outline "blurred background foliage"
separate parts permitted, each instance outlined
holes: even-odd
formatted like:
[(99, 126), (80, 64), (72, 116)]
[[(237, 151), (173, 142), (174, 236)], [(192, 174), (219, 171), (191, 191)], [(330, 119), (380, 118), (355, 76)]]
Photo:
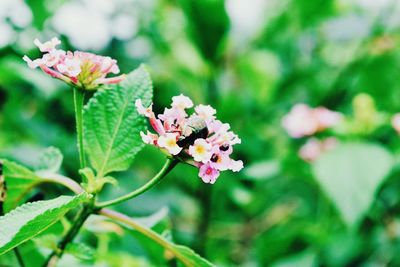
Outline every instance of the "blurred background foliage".
[[(400, 110), (400, 84), (398, 80), (400, 65), (400, 16), (400, 3), (395, 0), (202, 0), (71, 0), (0, 0), (0, 155), (33, 167), (44, 148), (55, 146), (64, 153), (63, 173), (78, 180), (78, 158), (75, 144), (72, 93), (70, 88), (38, 71), (29, 69), (21, 58), (25, 53), (35, 58), (34, 37), (44, 41), (58, 35), (63, 41), (63, 48), (89, 51), (117, 58), (122, 72), (129, 72), (143, 62), (149, 67), (155, 86), (155, 109), (160, 113), (170, 102), (172, 96), (182, 93), (191, 97), (195, 103), (211, 104), (216, 108), (220, 119), (231, 124), (232, 129), (242, 138), (242, 144), (236, 147), (236, 157), (245, 161), (245, 169), (239, 173), (224, 172), (213, 186), (203, 184), (193, 167), (180, 165), (155, 189), (115, 208), (133, 217), (146, 217), (146, 222), (178, 243), (187, 245), (219, 266), (400, 266), (400, 193), (399, 166), (396, 154), (400, 148), (399, 136), (388, 124), (376, 123), (376, 127), (364, 126), (379, 116), (387, 117)], [(62, 262), (62, 266), (98, 265), (103, 266), (174, 266), (170, 256), (136, 233), (92, 219)], [(291, 139), (281, 126), (281, 119), (293, 105), (300, 102), (315, 106), (322, 105), (351, 117), (352, 130), (334, 133), (342, 142), (352, 142), (314, 164), (299, 159), (297, 152), (304, 140)], [(116, 188), (107, 187), (101, 198), (108, 199), (127, 192), (141, 185), (161, 167), (165, 157), (149, 145), (137, 157), (129, 172), (117, 175), (119, 184)], [(32, 265), (42, 257), (34, 247), (60, 235), (69, 222), (64, 220), (44, 238), (25, 244), (21, 249)], [(50, 198), (66, 192), (61, 187), (47, 186), (34, 191), (35, 198)], [(9, 264), (14, 261), (12, 253), (0, 259)], [(362, 92), (370, 104), (355, 99)]]

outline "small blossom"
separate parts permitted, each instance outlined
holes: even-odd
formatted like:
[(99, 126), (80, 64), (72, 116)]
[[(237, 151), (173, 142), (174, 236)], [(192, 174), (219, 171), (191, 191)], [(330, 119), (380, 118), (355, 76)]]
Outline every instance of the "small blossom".
[(113, 84), (121, 82), (126, 76), (122, 75), (114, 77), (105, 77), (110, 73), (116, 74), (119, 73), (119, 69), (116, 60), (109, 57), (105, 57), (86, 52), (76, 51), (64, 51), (56, 48), (61, 42), (56, 37), (47, 42), (42, 43), (37, 39), (33, 40), (35, 44), (43, 54), (41, 58), (33, 60), (26, 56), (22, 58), (25, 60), (30, 68), (35, 68), (40, 67), (44, 72), (69, 84), (82, 89), (93, 90), (102, 84)]
[(239, 172), (243, 167), (243, 161), (239, 160), (231, 160), (230, 165), (230, 169), (234, 172)]
[(319, 107), (314, 109), (304, 104), (296, 104), (292, 109), (282, 120), (282, 125), (286, 130), (291, 137), (296, 138), (300, 138), (306, 136), (310, 136), (316, 133), (335, 126), (341, 121), (342, 116), (340, 113), (332, 111), (323, 107)]
[(219, 171), (211, 167), (210, 164), (206, 163), (208, 164), (204, 164), (200, 167), (199, 176), (203, 181), (203, 182), (207, 183), (214, 184), (220, 173)]
[(43, 63), (48, 67), (52, 67), (56, 65), (61, 59), (65, 54), (65, 51), (59, 50), (52, 50), (48, 53), (43, 55), (42, 60)]
[(199, 116), (205, 120), (210, 120), (215, 119), (216, 110), (209, 105), (199, 105), (195, 107), (195, 111), (197, 114)]
[(336, 126), (341, 120), (342, 119), (342, 115), (340, 113), (332, 111), (324, 107), (319, 107), (315, 109), (314, 108), (315, 115), (318, 122), (319, 128), (321, 130), (322, 130)]
[(312, 110), (307, 106), (303, 104), (296, 104), (292, 109), (289, 114), (284, 117), (282, 121), (282, 125), (287, 131), (289, 135), (295, 138), (299, 138), (304, 136), (308, 136), (313, 134), (317, 131), (318, 127), (318, 122), (314, 119)]
[(164, 121), (167, 121), (172, 122), (176, 120), (177, 121), (179, 121), (183, 119), (187, 116), (187, 114), (183, 109), (173, 108), (165, 108), (163, 114), (159, 114), (158, 117), (160, 119)]
[(49, 52), (55, 49), (57, 45), (61, 44), (61, 41), (57, 38), (55, 37), (51, 39), (51, 40), (44, 43), (42, 43), (37, 39), (34, 40), (34, 44), (38, 47), (41, 52)]
[(167, 149), (168, 152), (172, 155), (176, 155), (180, 153), (182, 149), (182, 148), (177, 145), (177, 138), (176, 140), (177, 135), (174, 133), (166, 133), (166, 134), (159, 137), (157, 142), (159, 147)]
[(156, 146), (167, 152), (180, 160), (199, 168), (199, 175), (205, 183), (214, 183), (219, 175), (220, 171), (231, 170), (235, 172), (240, 171), (243, 167), (243, 162), (239, 160), (234, 160), (230, 157), (233, 152), (233, 146), (242, 142), (236, 134), (230, 130), (230, 124), (223, 123), (215, 118), (216, 111), (212, 107), (204, 105), (195, 106), (195, 112), (189, 116), (184, 109), (194, 106), (192, 102), (187, 96), (180, 95), (173, 98), (172, 107), (164, 110), (163, 114), (155, 115), (150, 104), (149, 108), (144, 107), (140, 99), (136, 100), (135, 104), (139, 114), (148, 117), (151, 126), (157, 134), (147, 133), (141, 133), (142, 140), (146, 143)]
[(219, 152), (222, 154), (230, 155), (233, 151), (233, 149), (232, 145), (228, 143), (223, 143), (225, 144), (221, 144), (218, 148)]
[(224, 171), (230, 169), (231, 160), (229, 157), (229, 155), (221, 153), (219, 150), (219, 148), (215, 148), (213, 153), (209, 161), (210, 166), (220, 171)]
[(299, 153), (300, 158), (301, 158), (306, 161), (311, 162), (312, 162), (319, 158), (321, 154), (332, 149), (336, 147), (338, 142), (336, 138), (331, 137), (323, 140), (319, 140), (315, 138), (311, 138), (300, 148)]
[(210, 149), (211, 151), (211, 145), (204, 139), (200, 138), (196, 140), (195, 141), (193, 145), (189, 147), (189, 154), (193, 157), (195, 161), (205, 163), (210, 160), (211, 154)]
[(156, 144), (157, 140), (158, 140), (158, 136), (155, 134), (153, 134), (148, 131), (147, 130), (147, 134), (143, 134), (145, 133), (141, 131), (140, 134), (142, 139), (144, 143), (149, 144)]
[(191, 99), (188, 97), (182, 94), (178, 96), (175, 96), (171, 99), (173, 100), (172, 107), (180, 109), (184, 109), (191, 108), (193, 107), (193, 103)]
[(27, 55), (23, 56), (23, 60), (28, 63), (29, 68), (32, 68), (33, 69), (38, 67), (43, 64), (43, 60), (42, 59), (38, 59), (32, 60), (27, 56), (25, 56)]
[(398, 113), (393, 116), (391, 121), (392, 125), (392, 126), (397, 132), (398, 133), (400, 134), (400, 113)]
[(57, 65), (57, 68), (61, 73), (66, 75), (70, 77), (76, 77), (80, 74), (81, 70), (81, 63), (79, 59), (71, 58), (67, 58), (63, 61), (64, 62)]
[(151, 105), (147, 108), (144, 107), (140, 98), (135, 101), (135, 105), (137, 110), (140, 115), (143, 115), (149, 118), (153, 116), (154, 118), (154, 114), (152, 110), (152, 105)]

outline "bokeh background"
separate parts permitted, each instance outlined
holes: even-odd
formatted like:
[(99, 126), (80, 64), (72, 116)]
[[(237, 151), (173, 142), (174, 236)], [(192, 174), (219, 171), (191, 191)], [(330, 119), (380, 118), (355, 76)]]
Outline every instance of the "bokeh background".
[[(170, 104), (172, 96), (182, 93), (192, 98), (195, 103), (212, 104), (217, 110), (218, 118), (231, 124), (232, 129), (242, 138), (242, 144), (235, 147), (235, 158), (244, 160), (245, 168), (239, 173), (224, 172), (213, 186), (203, 184), (193, 167), (180, 165), (155, 189), (115, 208), (133, 217), (149, 216), (158, 221), (163, 220), (162, 228), (175, 242), (189, 246), (218, 266), (400, 266), (400, 183), (396, 152), (400, 147), (398, 134), (390, 125), (390, 116), (400, 110), (400, 50), (400, 3), (396, 0), (139, 0), (0, 0), (0, 155), (32, 167), (45, 147), (58, 147), (64, 155), (63, 174), (77, 179), (78, 158), (75, 140), (72, 92), (66, 85), (26, 66), (22, 59), (24, 53), (34, 58), (40, 54), (33, 44), (35, 38), (45, 41), (56, 35), (62, 40), (64, 49), (88, 51), (117, 58), (121, 71), (127, 73), (144, 62), (149, 68), (155, 87), (154, 100), (157, 113)], [(371, 152), (367, 161), (352, 162), (357, 156), (341, 154), (339, 158), (349, 164), (349, 171), (334, 176), (336, 158), (332, 157), (325, 172), (332, 174), (329, 185), (321, 184), (313, 163), (302, 160), (297, 152), (306, 139), (292, 139), (281, 126), (281, 119), (297, 103), (326, 107), (344, 114), (351, 125), (330, 133), (342, 142), (372, 143), (394, 158), (390, 171), (375, 178), (375, 185), (366, 189), (362, 174), (357, 183), (351, 182), (361, 168), (366, 176), (379, 162), (379, 156)], [(165, 266), (168, 255), (154, 253), (150, 245), (133, 233), (108, 225), (112, 232), (89, 226), (79, 238), (97, 255), (94, 260), (77, 259), (67, 254), (62, 264), (66, 266)], [(114, 188), (108, 186), (100, 198), (108, 199), (127, 192), (145, 183), (163, 164), (164, 155), (148, 145), (137, 157), (131, 169), (117, 176), (120, 185)], [(66, 192), (61, 187), (47, 186), (35, 191), (36, 196), (49, 198)], [(357, 216), (357, 223), (349, 225), (343, 218), (343, 204), (347, 213)], [(351, 201), (340, 205), (341, 200), (361, 195), (363, 210)]]

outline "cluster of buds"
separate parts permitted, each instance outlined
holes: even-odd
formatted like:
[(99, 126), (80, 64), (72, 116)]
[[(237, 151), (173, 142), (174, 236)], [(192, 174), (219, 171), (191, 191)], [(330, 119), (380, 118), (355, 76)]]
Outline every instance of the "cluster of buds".
[(156, 116), (152, 109), (152, 104), (148, 107), (144, 107), (140, 99), (136, 100), (135, 104), (139, 114), (146, 116), (149, 120), (152, 127), (156, 133), (149, 132), (145, 133), (141, 132), (141, 136), (144, 142), (158, 147), (164, 152), (181, 160), (199, 168), (199, 177), (206, 183), (214, 184), (221, 171), (230, 170), (237, 172), (243, 168), (243, 162), (239, 160), (234, 160), (229, 157), (233, 151), (233, 145), (242, 143), (240, 138), (230, 130), (229, 124), (220, 121), (215, 118), (216, 110), (208, 105), (199, 105), (194, 108), (194, 113), (189, 116), (185, 110), (193, 107), (193, 103), (190, 98), (183, 95), (172, 97), (172, 104), (171, 108), (165, 108), (164, 113)]
[(26, 54), (23, 58), (27, 63), (29, 67), (33, 69), (39, 67), (46, 73), (69, 84), (83, 89), (92, 90), (103, 84), (109, 84), (118, 83), (123, 80), (125, 75), (115, 76), (117, 77), (105, 78), (109, 73), (118, 74), (119, 70), (116, 60), (109, 57), (105, 57), (86, 52), (76, 51), (72, 52), (55, 48), (61, 43), (58, 38), (54, 38), (42, 44), (38, 39), (34, 39), (34, 43), (43, 54), (41, 58), (31, 60)]
[(336, 147), (338, 143), (337, 139), (333, 137), (331, 137), (324, 139), (320, 140), (316, 138), (311, 138), (300, 148), (299, 153), (300, 158), (308, 162), (312, 162), (319, 158), (319, 156), (323, 153), (328, 151), (331, 150)]
[(282, 122), (283, 127), (285, 128), (290, 136), (294, 138), (300, 138), (306, 136), (310, 136), (316, 134), (316, 133), (335, 126), (341, 121), (342, 117), (340, 113), (332, 111), (324, 107), (312, 108), (304, 104), (296, 104), (292, 109), (283, 119)]

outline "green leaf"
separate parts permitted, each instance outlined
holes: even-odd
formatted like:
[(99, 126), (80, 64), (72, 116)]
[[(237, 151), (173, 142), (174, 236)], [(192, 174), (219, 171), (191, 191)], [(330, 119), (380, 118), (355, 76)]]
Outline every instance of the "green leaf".
[(135, 156), (143, 147), (143, 143), (140, 137), (140, 131), (146, 130), (146, 122), (144, 118), (137, 113), (135, 106), (135, 100), (139, 98), (143, 101), (144, 105), (149, 105), (152, 97), (152, 83), (148, 72), (141, 66), (126, 76), (125, 80), (119, 84), (111, 86), (106, 89), (98, 91), (89, 101), (84, 110), (84, 146), (93, 167), (97, 172), (97, 176), (101, 177), (113, 171), (122, 171), (127, 169)]
[(55, 173), (58, 172), (61, 166), (63, 160), (63, 156), (61, 152), (58, 148), (52, 147), (48, 147), (50, 148), (45, 149), (43, 153), (41, 155), (38, 161), (38, 163), (35, 169), (36, 170), (38, 170), (43, 171), (43, 170)]
[[(144, 217), (132, 217), (132, 220), (144, 227), (148, 228), (155, 232), (164, 238), (170, 241), (171, 234), (171, 225), (170, 220), (168, 216), (168, 207), (164, 207), (156, 212), (148, 216)], [(132, 229), (127, 230), (135, 239), (139, 243), (141, 247), (146, 253), (147, 258), (156, 266), (160, 265), (160, 266), (164, 265), (166, 261), (165, 257), (160, 257), (160, 255), (164, 255), (165, 248), (147, 237), (141, 233)]]
[(331, 198), (345, 221), (350, 226), (356, 226), (365, 213), (369, 208), (373, 200), (378, 187), (391, 170), (394, 162), (393, 156), (383, 147), (375, 144), (365, 143), (346, 143), (325, 154), (313, 164), (313, 172), (316, 178), (329, 197)]
[(4, 210), (8, 211), (14, 208), (20, 204), (25, 198), (28, 193), (36, 186), (41, 183), (46, 181), (42, 179), (33, 172), (23, 166), (13, 162), (6, 160), (2, 160), (3, 164), (3, 172), (7, 187), (7, 196), (5, 200), (4, 206)]
[(120, 223), (124, 226), (131, 228), (135, 230), (169, 251), (171, 253), (185, 266), (190, 267), (209, 267), (214, 265), (196, 253), (191, 249), (187, 247), (180, 245), (175, 244), (166, 239), (165, 237), (150, 229), (144, 226), (132, 219), (124, 215), (110, 210), (105, 209), (100, 213)]
[(193, 39), (193, 43), (197, 45), (204, 57), (213, 61), (217, 61), (220, 46), (224, 39), (225, 35), (229, 29), (229, 18), (225, 8), (225, 1), (221, 0), (186, 1), (182, 0), (179, 3), (183, 10), (188, 22), (188, 29), (189, 36)]
[(76, 207), (90, 196), (86, 194), (82, 194), (74, 197), (68, 196), (61, 196), (55, 199), (35, 202), (25, 204), (8, 213), (4, 216), (0, 217), (0, 255), (25, 242), (31, 239), (42, 232), (55, 223), (70, 210)]
[(100, 191), (106, 183), (111, 183), (109, 184), (115, 185), (118, 183), (116, 179), (110, 176), (96, 178), (94, 173), (92, 169), (88, 168), (84, 168), (84, 169), (79, 170), (79, 172), (85, 181), (82, 183), (83, 188), (85, 188), (85, 191), (89, 193), (96, 193)]
[(41, 170), (36, 173), (23, 166), (11, 161), (5, 160), (1, 160), (3, 163), (3, 172), (7, 188), (6, 196), (4, 204), (4, 211), (7, 212), (26, 201), (28, 193), (36, 187), (43, 183), (56, 183), (64, 186), (68, 188), (74, 192), (81, 192), (81, 189), (78, 184), (77, 184), (70, 179), (66, 177), (60, 178), (55, 174), (48, 171)]
[(185, 246), (173, 244), (172, 245), (175, 251), (174, 254), (179, 255), (179, 258), (181, 262), (184, 266), (191, 267), (206, 267), (215, 266), (207, 260), (203, 258), (191, 249)]
[(72, 255), (78, 259), (85, 261), (93, 261), (95, 258), (96, 253), (94, 249), (91, 247), (83, 243), (69, 243), (66, 248), (66, 250), (65, 252)]

